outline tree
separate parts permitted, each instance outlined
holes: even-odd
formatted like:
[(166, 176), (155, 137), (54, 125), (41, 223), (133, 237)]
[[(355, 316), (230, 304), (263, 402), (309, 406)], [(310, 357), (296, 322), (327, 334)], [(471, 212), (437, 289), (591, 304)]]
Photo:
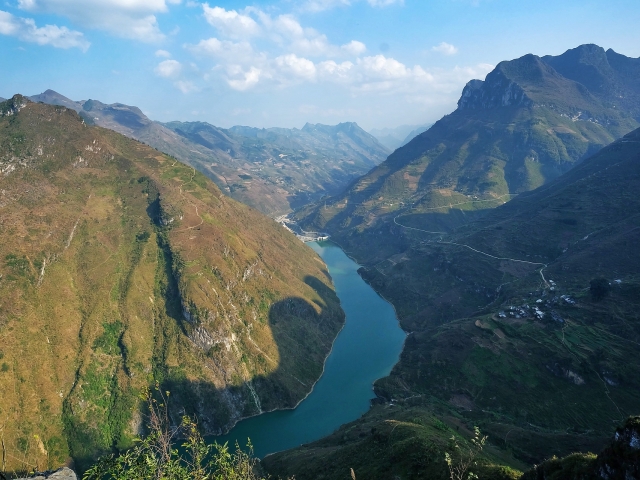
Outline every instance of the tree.
[(455, 436), (452, 436), (450, 440), (451, 442), (450, 449), (454, 452), (450, 455), (449, 451), (445, 453), (445, 460), (448, 466), (451, 480), (471, 480), (478, 479), (478, 476), (469, 469), (477, 464), (476, 459), (480, 455), (487, 440), (487, 436), (482, 436), (478, 427), (474, 427), (474, 434), (470, 445), (460, 446)]
[[(248, 443), (248, 452), (242, 451), (236, 442), (235, 452), (231, 453), (227, 444), (208, 444), (201, 435), (195, 422), (185, 415), (179, 428), (171, 428), (168, 415), (167, 402), (169, 391), (164, 396), (156, 385), (160, 402), (147, 393), (147, 402), (149, 406), (148, 427), (150, 432), (146, 437), (139, 439), (132, 448), (117, 455), (111, 455), (100, 458), (97, 463), (85, 473), (83, 480), (265, 480), (257, 474), (258, 460), (254, 458), (252, 446)], [(182, 438), (183, 454), (176, 449), (175, 443), (178, 438)]]

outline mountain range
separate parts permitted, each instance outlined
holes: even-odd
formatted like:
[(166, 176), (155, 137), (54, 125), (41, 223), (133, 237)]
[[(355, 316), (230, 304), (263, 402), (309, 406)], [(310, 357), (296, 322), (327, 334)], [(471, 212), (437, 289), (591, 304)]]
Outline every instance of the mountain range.
[[(550, 457), (578, 451), (598, 451), (627, 415), (638, 414), (640, 366), (636, 353), (640, 340), (638, 260), (640, 153), (638, 60), (592, 45), (584, 45), (556, 57), (527, 56), (500, 64), (482, 81), (472, 81), (464, 88), (457, 108), (342, 193), (296, 213), (304, 228), (325, 231), (362, 265), (361, 276), (395, 306), (402, 328), (410, 333), (400, 360), (389, 376), (375, 383), (378, 402), (367, 415), (320, 442), (271, 456), (266, 463), (273, 473), (311, 479), (314, 469), (331, 478), (349, 467), (365, 478), (434, 478), (447, 475), (444, 459), (448, 438), (463, 432), (470, 440), (477, 425), (497, 449), (488, 452), (483, 463), (523, 470)], [(515, 472), (493, 470), (484, 478), (519, 478)]]
[[(489, 440), (471, 468), (481, 479), (558, 478), (602, 478), (636, 470), (638, 417), (628, 420), (602, 455), (576, 454), (561, 460), (553, 457), (602, 449), (626, 417), (640, 413), (640, 316), (636, 299), (640, 298), (640, 198), (640, 61), (594, 45), (583, 45), (558, 56), (526, 56), (499, 64), (484, 80), (473, 80), (464, 87), (456, 110), (397, 150), (341, 193), (299, 209), (294, 216), (305, 230), (325, 231), (362, 265), (359, 274), (394, 307), (407, 337), (400, 359), (389, 376), (377, 380), (371, 411), (325, 438), (263, 459), (268, 473), (286, 478), (453, 478), (446, 460), (463, 461), (483, 433)], [(356, 156), (376, 150), (356, 124), (307, 125), (302, 129), (218, 128), (202, 122), (152, 122), (134, 107), (93, 101), (74, 102), (49, 91), (33, 99), (58, 106), (32, 103), (20, 95), (0, 104), (0, 220), (4, 233), (0, 246), (0, 391), (7, 392), (0, 409), (10, 457), (55, 466), (70, 453), (80, 466), (90, 464), (97, 454), (127, 447), (141, 430), (140, 399), (150, 385), (170, 393), (175, 407), (168, 412), (174, 425), (183, 413), (196, 415), (205, 432), (220, 433), (243, 417), (296, 404), (310, 390), (344, 318), (329, 276), (320, 260), (281, 226), (223, 194), (273, 204), (262, 211), (283, 212), (329, 190), (299, 191), (308, 172), (293, 176), (294, 166), (325, 150), (328, 159), (314, 175), (323, 178), (335, 157), (324, 144)], [(275, 194), (249, 195), (270, 188), (271, 179), (288, 207), (276, 207)], [(232, 173), (252, 187), (233, 187)], [(218, 154), (198, 163), (195, 158), (204, 151)], [(283, 167), (291, 177), (289, 184), (276, 173)], [(216, 180), (222, 190), (197, 171), (197, 167)]]
[[(368, 231), (374, 236), (393, 225), (393, 218), (399, 214), (414, 213), (411, 226), (434, 231), (446, 231), (473, 218), (475, 214), (464, 215), (459, 212), (500, 205), (515, 195), (538, 187), (566, 172), (591, 154), (640, 125), (639, 106), (640, 85), (636, 79), (640, 61), (593, 45), (584, 45), (556, 57), (539, 57), (532, 55), (500, 63), (483, 81), (471, 80), (464, 89), (455, 112), (442, 118), (429, 129), (389, 156), (387, 160), (351, 185), (341, 194), (322, 202), (321, 206), (305, 208), (297, 217), (311, 229), (325, 229), (335, 234), (338, 241), (350, 250), (348, 237), (356, 234), (360, 245)], [(443, 224), (443, 213), (452, 213)]]
[(177, 426), (183, 414), (196, 415), (204, 433), (223, 433), (242, 418), (278, 408), (291, 408), (306, 396), (323, 371), (323, 364), (345, 319), (325, 266), (314, 252), (276, 222), (223, 194), (217, 186), (195, 169), (144, 144), (107, 129), (89, 125), (72, 109), (36, 103), (18, 95), (0, 104), (0, 296), (0, 424), (2, 435), (3, 469), (56, 468), (71, 456), (83, 471), (98, 455), (129, 446), (142, 430), (145, 392), (170, 392), (169, 418)]
[[(405, 218), (398, 217), (395, 231), (405, 230), (409, 247), (379, 264), (365, 263), (360, 275), (395, 306), (401, 325), (409, 334), (400, 360), (389, 375), (374, 384), (378, 402), (364, 417), (343, 427), (326, 439), (266, 458), (265, 463), (271, 473), (286, 476), (295, 472), (297, 478), (338, 478), (339, 472), (353, 468), (359, 478), (446, 478), (447, 470), (444, 458), (450, 436), (462, 434), (472, 439), (474, 425), (487, 435), (492, 445), (484, 454), (481, 478), (520, 478), (520, 472), (553, 456), (601, 450), (615, 429), (628, 415), (637, 415), (640, 402), (640, 361), (636, 353), (640, 342), (640, 313), (636, 305), (640, 294), (638, 246), (640, 242), (640, 129), (636, 129), (541, 188), (518, 197), (449, 234), (437, 234), (400, 226)], [(593, 463), (593, 455), (570, 457), (566, 462)], [(585, 476), (530, 477), (526, 478), (611, 478), (617, 477)], [(551, 460), (543, 469), (556, 468)]]
[(96, 100), (73, 101), (50, 89), (43, 93), (29, 97), (32, 101), (63, 106), (77, 111), (86, 122), (108, 128), (141, 141), (190, 165), (213, 180), (224, 193), (269, 215), (282, 214), (326, 195), (338, 193), (351, 181), (367, 172), (386, 158), (390, 151), (355, 123), (344, 123), (334, 126), (306, 124), (302, 129), (271, 128), (263, 129), (239, 126), (223, 129), (204, 122), (169, 122), (164, 124), (150, 120), (139, 108), (118, 103), (105, 104)]

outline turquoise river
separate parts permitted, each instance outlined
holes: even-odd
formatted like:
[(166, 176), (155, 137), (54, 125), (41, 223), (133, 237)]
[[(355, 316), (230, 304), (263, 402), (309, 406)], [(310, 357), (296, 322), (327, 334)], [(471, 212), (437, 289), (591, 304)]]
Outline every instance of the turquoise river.
[(326, 263), (346, 317), (346, 324), (335, 341), (332, 351), (325, 363), (325, 371), (308, 397), (292, 410), (283, 410), (267, 413), (241, 421), (225, 436), (212, 438), (218, 442), (234, 445), (236, 441), (244, 448), (249, 437), (254, 447), (255, 455), (261, 458), (268, 454), (291, 448), (314, 441), (335, 431), (340, 425), (355, 420), (367, 411), (374, 395), (372, 385), (375, 380), (387, 375), (398, 360), (406, 335), (400, 328), (393, 307), (378, 295), (357, 273), (359, 266), (353, 261), (336, 245), (330, 242), (308, 243)]

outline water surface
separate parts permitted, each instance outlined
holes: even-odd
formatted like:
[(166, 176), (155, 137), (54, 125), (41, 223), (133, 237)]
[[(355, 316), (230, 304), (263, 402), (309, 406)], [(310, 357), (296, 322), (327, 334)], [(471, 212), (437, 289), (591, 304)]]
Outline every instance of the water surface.
[(309, 243), (325, 262), (331, 275), (342, 307), (346, 314), (346, 324), (335, 341), (332, 352), (327, 359), (324, 373), (309, 396), (295, 410), (284, 410), (267, 413), (241, 421), (227, 435), (211, 438), (220, 443), (228, 442), (232, 445), (237, 441), (243, 447), (249, 437), (254, 447), (255, 455), (261, 458), (268, 454), (299, 446), (314, 441), (335, 431), (340, 425), (355, 420), (367, 411), (374, 395), (372, 385), (375, 380), (389, 374), (392, 367), (398, 360), (406, 336), (400, 328), (392, 306), (378, 295), (357, 273), (359, 266), (354, 262), (337, 246), (330, 242)]

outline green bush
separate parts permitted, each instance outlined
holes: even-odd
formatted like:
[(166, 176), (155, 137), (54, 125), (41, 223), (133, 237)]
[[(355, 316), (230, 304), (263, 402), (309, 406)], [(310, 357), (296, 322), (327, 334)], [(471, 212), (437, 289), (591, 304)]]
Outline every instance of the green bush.
[[(149, 412), (148, 428), (150, 432), (146, 437), (139, 439), (133, 447), (119, 454), (101, 457), (84, 475), (83, 480), (157, 480), (264, 480), (258, 473), (258, 460), (254, 458), (251, 443), (248, 444), (248, 452), (243, 451), (236, 443), (235, 453), (231, 453), (226, 443), (223, 445), (206, 443), (193, 420), (185, 416), (179, 429), (170, 429), (169, 424), (166, 397), (160, 394), (160, 402), (148, 396)], [(179, 438), (183, 438), (182, 450), (177, 449), (175, 442)]]

